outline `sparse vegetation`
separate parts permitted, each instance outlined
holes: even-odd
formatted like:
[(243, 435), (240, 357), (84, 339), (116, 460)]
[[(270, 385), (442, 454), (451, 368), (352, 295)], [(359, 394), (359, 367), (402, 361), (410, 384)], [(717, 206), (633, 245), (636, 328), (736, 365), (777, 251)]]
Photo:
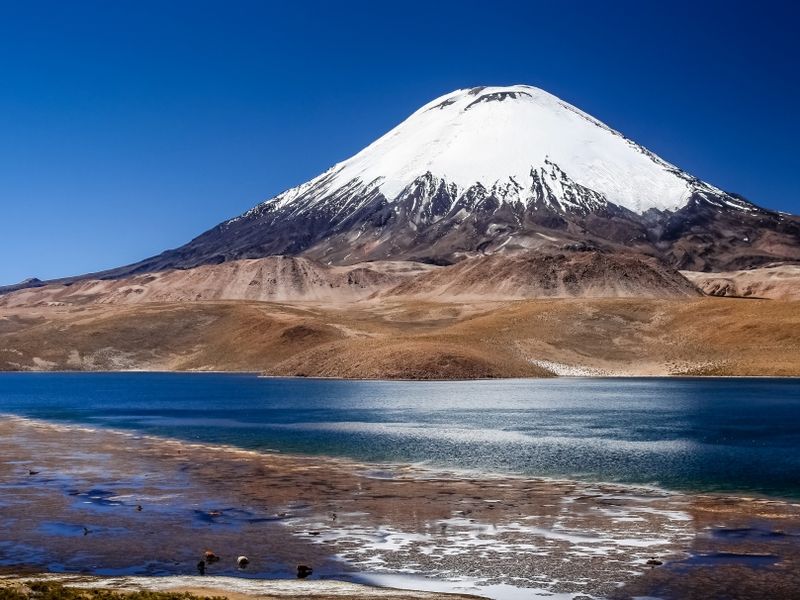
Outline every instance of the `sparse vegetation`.
[(0, 583), (0, 600), (202, 600), (225, 600), (224, 596), (203, 597), (184, 592), (131, 591), (119, 591), (108, 589), (89, 589), (68, 587), (57, 582), (31, 581), (21, 585), (4, 586)]

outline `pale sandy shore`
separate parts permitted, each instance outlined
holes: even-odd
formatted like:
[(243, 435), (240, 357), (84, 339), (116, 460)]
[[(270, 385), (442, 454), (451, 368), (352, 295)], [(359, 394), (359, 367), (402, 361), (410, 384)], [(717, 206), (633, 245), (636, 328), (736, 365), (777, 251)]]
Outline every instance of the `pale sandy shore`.
[(153, 577), (136, 576), (118, 577), (103, 577), (49, 573), (30, 575), (0, 575), (0, 590), (5, 586), (18, 586), (33, 581), (57, 582), (68, 587), (87, 589), (105, 589), (123, 592), (146, 590), (164, 592), (186, 592), (202, 598), (220, 596), (233, 600), (298, 600), (306, 598), (317, 600), (365, 599), (410, 600), (455, 600), (473, 598), (477, 596), (396, 589), (362, 585), (348, 582), (334, 581), (256, 580), (230, 577), (171, 576)]
[[(436, 472), (408, 465), (372, 465), (331, 458), (262, 453), (4, 416), (0, 422), (0, 572), (23, 577), (52, 572), (67, 574), (80, 584), (226, 590), (226, 594), (262, 594), (267, 597), (390, 597), (398, 592), (359, 587), (366, 585), (507, 599), (526, 598), (575, 599), (708, 598), (714, 590), (726, 590), (725, 598), (793, 598), (800, 585), (800, 505), (778, 499), (677, 493), (651, 488), (469, 473)], [(200, 577), (195, 565), (208, 549), (221, 557)], [(294, 571), (299, 563), (314, 567), (312, 578), (297, 582)], [(248, 569), (238, 570), (236, 556), (250, 557)]]

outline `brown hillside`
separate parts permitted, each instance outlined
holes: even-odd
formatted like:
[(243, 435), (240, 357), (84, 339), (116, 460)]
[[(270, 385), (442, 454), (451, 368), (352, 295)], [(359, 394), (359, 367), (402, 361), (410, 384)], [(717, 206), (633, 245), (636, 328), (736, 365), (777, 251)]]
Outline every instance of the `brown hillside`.
[(512, 302), (430, 303), (415, 301), (371, 303), (333, 308), (310, 304), (301, 308), (285, 304), (253, 302), (212, 302), (5, 309), (0, 313), (0, 370), (96, 370), (117, 369), (261, 371), (267, 374), (367, 378), (457, 378), (539, 376), (552, 372), (562, 374), (658, 375), (679, 374), (760, 375), (800, 375), (800, 302), (714, 298), (688, 299), (543, 299)]

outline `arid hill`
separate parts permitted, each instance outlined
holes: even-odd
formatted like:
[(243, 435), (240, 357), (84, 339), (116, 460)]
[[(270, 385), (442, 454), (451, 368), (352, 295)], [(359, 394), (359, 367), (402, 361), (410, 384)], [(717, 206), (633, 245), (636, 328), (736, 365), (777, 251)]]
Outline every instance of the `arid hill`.
[(695, 286), (679, 273), (656, 259), (637, 255), (601, 252), (593, 250), (558, 250), (550, 252), (498, 254), (462, 261), (453, 266), (428, 272), (407, 280), (387, 292), (387, 296), (420, 298), (449, 301), (518, 299), (533, 298), (686, 298), (700, 295)]
[(190, 269), (178, 269), (135, 275), (117, 279), (86, 279), (64, 283), (54, 283), (10, 292), (0, 296), (0, 307), (45, 305), (132, 304), (147, 302), (178, 302), (226, 300), (349, 302), (366, 298), (378, 291), (389, 289), (410, 278), (436, 268), (429, 265), (401, 261), (368, 263), (346, 267), (327, 266), (305, 258), (276, 256), (272, 257), (227, 262), (216, 265), (204, 265)]
[(442, 267), (407, 261), (379, 261), (348, 266), (329, 266), (304, 258), (282, 256), (225, 262), (217, 265), (204, 265), (190, 269), (176, 269), (113, 279), (89, 279), (22, 289), (0, 295), (0, 307), (18, 307), (44, 305), (131, 304), (146, 302), (185, 302), (219, 300), (250, 300), (280, 302), (318, 302), (335, 303), (384, 298), (408, 298), (442, 301), (501, 300), (552, 297), (628, 297), (651, 298), (690, 297), (700, 295), (693, 284), (672, 268), (651, 257), (586, 250), (556, 249), (552, 251), (509, 253), (475, 257), (450, 266)]
[(800, 265), (789, 264), (746, 270), (712, 273), (684, 271), (683, 275), (691, 281), (705, 294), (713, 296), (726, 296), (748, 298), (766, 298), (788, 300), (800, 300)]
[(101, 280), (85, 280), (23, 289), (0, 295), (0, 370), (204, 370), (255, 371), (271, 375), (361, 378), (445, 379), (582, 375), (800, 375), (800, 301), (706, 298), (681, 274), (652, 257), (594, 250), (583, 246), (543, 252), (478, 256), (446, 267), (399, 261), (381, 261), (348, 266), (329, 266), (304, 258), (270, 257)]
[(238, 370), (285, 376), (428, 379), (547, 376), (554, 375), (800, 375), (800, 302), (701, 297), (678, 299), (543, 299), (497, 302), (451, 303), (404, 300), (326, 306), (312, 303), (301, 305), (246, 301), (202, 301), (187, 303), (146, 303), (130, 305), (47, 306), (3, 309), (0, 313), (0, 370)]

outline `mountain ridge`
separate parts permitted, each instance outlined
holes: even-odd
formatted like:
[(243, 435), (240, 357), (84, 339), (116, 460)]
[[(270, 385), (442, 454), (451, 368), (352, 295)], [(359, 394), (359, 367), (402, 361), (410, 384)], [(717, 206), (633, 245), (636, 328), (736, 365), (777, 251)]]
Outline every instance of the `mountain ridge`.
[[(800, 218), (762, 208), (739, 196), (699, 180), (580, 109), (536, 87), (514, 86), (464, 88), (434, 99), (364, 149), (308, 181), (283, 192), (206, 231), (184, 245), (130, 265), (52, 281), (67, 282), (90, 278), (117, 278), (144, 273), (280, 255), (305, 257), (330, 265), (351, 265), (367, 261), (406, 260), (445, 265), (482, 255), (524, 251), (552, 251), (569, 244), (585, 243), (611, 251), (634, 252), (660, 260), (673, 268), (696, 271), (728, 271), (752, 268), (776, 262), (800, 262)], [(0, 293), (43, 284), (38, 280), (0, 288)]]
[(661, 259), (674, 267), (704, 271), (754, 267), (778, 260), (800, 262), (800, 219), (764, 209), (738, 195), (726, 192), (683, 171), (583, 111), (535, 87), (518, 86), (461, 89), (431, 101), (366, 148), (305, 183), (288, 190), (215, 227), (181, 247), (128, 267), (128, 273), (274, 255), (304, 255), (332, 265), (396, 259), (450, 264), (480, 253), (538, 248), (584, 241), (635, 250)]

